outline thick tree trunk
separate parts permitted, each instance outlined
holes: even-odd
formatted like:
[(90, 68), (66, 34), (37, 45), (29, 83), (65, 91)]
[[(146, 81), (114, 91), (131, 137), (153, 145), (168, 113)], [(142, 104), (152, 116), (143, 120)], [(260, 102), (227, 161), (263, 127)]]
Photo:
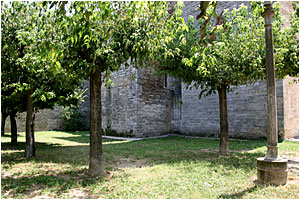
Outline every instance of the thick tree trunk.
[(17, 126), (15, 116), (16, 118), (16, 112), (11, 112), (10, 114), (11, 130), (11, 144), (16, 145), (17, 143)]
[(27, 107), (26, 126), (26, 141), (25, 154), (26, 158), (32, 158), (34, 155), (35, 157), (35, 149), (34, 130), (34, 124), (35, 114), (34, 110), (33, 99), (31, 96), (33, 94), (34, 90), (32, 89), (28, 91), (27, 103)]
[(102, 132), (101, 99), (101, 83), (102, 85), (101, 76), (101, 68), (96, 71), (92, 73), (91, 72), (90, 79), (90, 150), (89, 167), (88, 174), (93, 177), (103, 175), (104, 171), (103, 165), (102, 148)]
[(1, 120), (1, 136), (4, 136), (5, 134), (5, 126), (6, 118), (9, 116), (5, 113), (2, 113)]
[(228, 87), (224, 84), (222, 84), (220, 88), (218, 90), (219, 98), (220, 116), (220, 140), (219, 153), (222, 155), (227, 155), (228, 153), (229, 148), (228, 135), (228, 123), (227, 106), (226, 87)]

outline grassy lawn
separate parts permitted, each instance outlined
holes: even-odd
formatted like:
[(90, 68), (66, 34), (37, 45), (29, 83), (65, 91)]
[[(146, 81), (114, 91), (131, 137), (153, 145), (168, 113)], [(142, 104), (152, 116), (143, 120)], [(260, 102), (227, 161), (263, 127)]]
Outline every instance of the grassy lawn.
[[(215, 198), (244, 198), (251, 199), (258, 198), (299, 199), (299, 175), (297, 171), (299, 167), (296, 161), (289, 169), (288, 185), (275, 187), (274, 186), (258, 187), (253, 182), (256, 178), (256, 158), (265, 156), (266, 150), (266, 140), (246, 141), (230, 141), (230, 155), (226, 157), (218, 155), (218, 149), (219, 141), (211, 139), (194, 139), (178, 137), (172, 137), (134, 141), (103, 140), (103, 152), (105, 164), (105, 174), (102, 178), (91, 179), (87, 176), (89, 148), (89, 137), (84, 135), (89, 132), (63, 132), (53, 131), (49, 132), (36, 132), (37, 157), (29, 161), (24, 158), (25, 140), (24, 133), (20, 133), (18, 146), (9, 145), (10, 137), (2, 137), (1, 164), (2, 170), (1, 179), (2, 198), (119, 198), (142, 198), (146, 199), (155, 198)], [(292, 160), (298, 159), (299, 142), (284, 141), (279, 144), (280, 154)]]

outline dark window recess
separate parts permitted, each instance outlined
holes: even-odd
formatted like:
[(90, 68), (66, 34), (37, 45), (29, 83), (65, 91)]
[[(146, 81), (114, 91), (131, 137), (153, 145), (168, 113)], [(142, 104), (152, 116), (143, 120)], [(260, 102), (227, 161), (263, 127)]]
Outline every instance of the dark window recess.
[(164, 87), (167, 88), (167, 73), (164, 78)]

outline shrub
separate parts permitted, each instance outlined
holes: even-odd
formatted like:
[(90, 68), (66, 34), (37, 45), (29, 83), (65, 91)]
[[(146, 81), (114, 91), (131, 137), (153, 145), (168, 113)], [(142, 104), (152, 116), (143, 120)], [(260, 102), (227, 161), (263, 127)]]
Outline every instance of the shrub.
[(67, 131), (78, 131), (87, 130), (87, 126), (84, 123), (84, 117), (82, 113), (77, 109), (74, 107), (68, 107), (64, 108), (62, 113), (63, 125), (63, 129)]

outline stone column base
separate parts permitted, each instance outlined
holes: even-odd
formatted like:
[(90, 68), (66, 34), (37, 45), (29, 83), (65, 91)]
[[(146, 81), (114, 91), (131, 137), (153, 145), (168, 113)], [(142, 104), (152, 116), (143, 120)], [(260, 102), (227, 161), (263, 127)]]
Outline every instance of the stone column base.
[(279, 158), (274, 160), (268, 160), (262, 157), (257, 159), (257, 161), (258, 179), (257, 180), (258, 184), (263, 184), (277, 185), (275, 186), (281, 185), (285, 185), (287, 181), (288, 168), (287, 167), (287, 160)]

